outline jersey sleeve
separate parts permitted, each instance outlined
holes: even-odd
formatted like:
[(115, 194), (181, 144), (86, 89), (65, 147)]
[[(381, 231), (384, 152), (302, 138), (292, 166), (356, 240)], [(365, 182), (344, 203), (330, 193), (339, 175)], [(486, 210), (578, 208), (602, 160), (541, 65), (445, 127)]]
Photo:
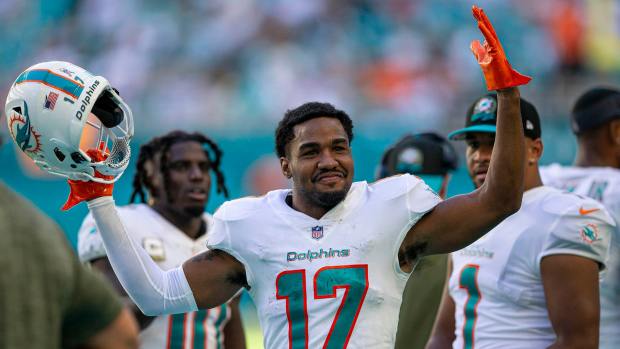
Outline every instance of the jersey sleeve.
[(539, 169), (539, 173), (541, 177), (541, 179), (544, 184), (545, 185), (555, 187), (557, 188), (557, 184), (555, 180), (555, 178), (556, 168), (557, 164), (554, 164), (546, 166), (541, 166)]
[(620, 198), (617, 199), (609, 202), (605, 202), (604, 204), (609, 213), (613, 218), (616, 223), (616, 229), (619, 229), (618, 224), (620, 224)]
[(600, 204), (593, 200), (588, 199), (583, 201), (576, 205), (570, 205), (570, 207), (563, 215), (559, 216), (557, 221), (551, 230), (546, 240), (538, 257), (538, 263), (546, 256), (561, 254), (566, 254), (575, 255), (591, 259), (595, 261), (599, 264), (601, 270), (604, 269), (608, 256), (612, 233), (615, 229), (615, 225), (614, 221), (604, 207)]
[(415, 222), (421, 218), (424, 214), (433, 209), (436, 205), (442, 201), (438, 194), (433, 191), (422, 179), (408, 174), (404, 176), (406, 187), (407, 207), (410, 213), (410, 219)]
[(110, 287), (107, 282), (94, 272), (82, 265), (74, 257), (74, 283), (72, 293), (68, 296), (70, 302), (64, 314), (62, 327), (63, 335), (63, 347), (72, 348), (82, 344), (94, 335), (106, 327), (115, 320), (121, 311), (122, 305), (115, 293)]
[(207, 247), (212, 250), (220, 250), (225, 252), (232, 256), (244, 265), (246, 273), (246, 280), (249, 285), (253, 285), (254, 281), (252, 271), (248, 262), (237, 250), (233, 245), (230, 233), (230, 229), (228, 219), (228, 214), (231, 209), (228, 203), (224, 203), (215, 213), (213, 216), (213, 228), (209, 231), (207, 241)]
[(82, 262), (89, 262), (99, 258), (106, 257), (106, 251), (95, 221), (93, 218), (91, 213), (88, 213), (81, 226), (78, 233), (78, 241), (77, 248), (79, 257)]
[(420, 178), (407, 174), (389, 177), (372, 185), (381, 197), (382, 202), (380, 216), (389, 218), (384, 224), (386, 228), (382, 236), (386, 239), (384, 248), (390, 252), (390, 262), (398, 275), (410, 275), (401, 270), (398, 256), (401, 245), (410, 230), (422, 217), (436, 206), (442, 199), (427, 185)]

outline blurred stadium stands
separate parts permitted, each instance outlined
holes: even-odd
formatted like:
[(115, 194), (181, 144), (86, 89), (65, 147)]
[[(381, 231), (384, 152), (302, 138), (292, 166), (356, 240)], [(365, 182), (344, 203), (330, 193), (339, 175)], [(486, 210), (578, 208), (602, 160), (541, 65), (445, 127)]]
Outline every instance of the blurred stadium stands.
[[(328, 100), (350, 112), (359, 124), (398, 124), (411, 128), (444, 128), (461, 122), (459, 117), (470, 100), (483, 91), (483, 79), (468, 49), (470, 40), (481, 37), (470, 14), (471, 0), (309, 1), (263, 0), (166, 1), (162, 0), (87, 0), (81, 1), (3, 0), (0, 9), (2, 47), (0, 73), (3, 92), (20, 71), (32, 64), (46, 60), (68, 60), (106, 77), (116, 86), (135, 111), (138, 135), (149, 135), (175, 127), (223, 132), (235, 135), (271, 131), (284, 110), (309, 100)], [(536, 78), (523, 94), (534, 100), (546, 118), (563, 118), (570, 100), (586, 85), (601, 81), (617, 81), (620, 68), (619, 5), (616, 0), (528, 0), (498, 1), (482, 0), (476, 2), (488, 11), (514, 67)]]
[[(392, 0), (386, 1), (186, 0), (173, 1), (157, 0), (1, 0), (0, 5), (0, 89), (3, 99), (18, 73), (36, 62), (51, 60), (71, 61), (109, 79), (132, 108), (136, 122), (135, 150), (150, 137), (175, 128), (205, 132), (221, 144), (225, 152), (223, 166), (233, 198), (253, 192), (249, 168), (270, 172), (266, 166), (251, 166), (255, 160), (273, 152), (273, 130), (285, 110), (311, 100), (328, 101), (347, 111), (354, 119), (356, 130), (354, 145), (357, 180), (371, 180), (383, 149), (402, 133), (435, 130), (443, 134), (461, 126), (466, 108), (474, 98), (485, 92), (483, 78), (469, 50), (470, 39), (482, 39), (470, 14), (471, 0)], [(620, 85), (620, 2), (616, 0), (480, 0), (475, 3), (485, 9), (496, 28), (514, 68), (535, 78), (532, 83), (522, 89), (522, 95), (537, 106), (543, 119), (544, 161), (572, 162), (574, 143), (568, 129), (568, 112), (576, 95), (593, 84)], [(56, 178), (40, 178), (25, 169), (10, 143), (0, 149), (0, 178), (25, 195), (61, 224), (74, 244), (79, 223), (86, 212), (84, 204), (66, 214), (59, 211), (67, 192), (66, 185)], [(116, 197), (120, 205), (128, 199), (133, 166), (117, 184)], [(459, 170), (450, 190), (452, 194), (471, 189), (465, 170)], [(223, 201), (214, 195), (208, 210), (212, 211)]]

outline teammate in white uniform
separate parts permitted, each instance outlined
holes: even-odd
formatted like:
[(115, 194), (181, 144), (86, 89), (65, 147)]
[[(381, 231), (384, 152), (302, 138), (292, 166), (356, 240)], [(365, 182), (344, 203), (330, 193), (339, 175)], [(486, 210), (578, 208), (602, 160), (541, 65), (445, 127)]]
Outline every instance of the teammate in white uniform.
[[(179, 266), (188, 258), (204, 251), (209, 233), (213, 226), (212, 216), (204, 211), (208, 196), (211, 181), (209, 171), (212, 170), (218, 179), (218, 192), (227, 193), (219, 167), (220, 159), (219, 148), (203, 135), (175, 131), (155, 139), (141, 147), (131, 202), (138, 196), (145, 202), (144, 186), (149, 193), (149, 205), (142, 203), (119, 207), (118, 212), (128, 232), (147, 252), (161, 269), (168, 270)], [(238, 298), (231, 302), (208, 310), (149, 318), (138, 312), (143, 329), (140, 335), (142, 349), (169, 349), (245, 348), (244, 338), (238, 307)], [(103, 243), (91, 214), (85, 218), (78, 235), (78, 252), (81, 260), (101, 269), (117, 286), (118, 282), (110, 267)], [(203, 144), (212, 145), (212, 154), (203, 149)], [(166, 153), (163, 165), (161, 158), (162, 151)], [(119, 291), (125, 293), (120, 286)]]
[(519, 108), (519, 92), (516, 87), (531, 80), (511, 68), (489, 21), (480, 9), (474, 7), (473, 12), (487, 41), (484, 46), (475, 40), (472, 46), (490, 90), (498, 90), (499, 97), (496, 148), (485, 185), (473, 192), (442, 201), (421, 181), (408, 175), (387, 179), (370, 186), (363, 182), (352, 183), (354, 168), (350, 143), (353, 137), (351, 120), (347, 114), (326, 103), (308, 103), (287, 112), (276, 130), (276, 148), (284, 175), (292, 180), (292, 191), (274, 191), (262, 198), (236, 200), (226, 204), (214, 215), (214, 229), (208, 233), (211, 250), (192, 258), (173, 270), (163, 271), (127, 232), (118, 216), (107, 184), (70, 181), (73, 197), (86, 200), (99, 229), (111, 263), (120, 281), (139, 307), (148, 314), (185, 312), (220, 305), (235, 295), (242, 286), (247, 288), (258, 306), (267, 348), (393, 348), (402, 290), (417, 260), (424, 255), (450, 252), (467, 246), (520, 208), (524, 171), (524, 145)]
[[(544, 184), (560, 188), (601, 201), (618, 224), (620, 220), (620, 136), (620, 90), (603, 87), (596, 87), (587, 91), (577, 99), (571, 115), (573, 130), (577, 138), (578, 150), (574, 165), (565, 167), (555, 164), (541, 168), (541, 176)], [(606, 274), (600, 283), (601, 307), (600, 348), (620, 348), (620, 233), (617, 229), (613, 236)]]
[[(447, 290), (433, 336), (427, 348), (545, 348), (550, 347), (597, 348), (599, 321), (598, 282), (599, 270), (604, 268), (611, 235), (616, 226), (613, 220), (599, 202), (542, 185), (537, 166), (543, 147), (540, 138), (540, 121), (534, 106), (522, 99), (521, 106), (524, 132), (526, 136), (526, 169), (523, 202), (520, 210), (505, 220), (483, 237), (464, 249), (452, 253), (452, 269)], [(463, 139), (467, 141), (467, 166), (475, 186), (480, 187), (486, 180), (488, 164), (494, 149), (497, 100), (495, 95), (486, 95), (476, 101), (468, 110), (466, 127), (451, 134), (450, 139)]]

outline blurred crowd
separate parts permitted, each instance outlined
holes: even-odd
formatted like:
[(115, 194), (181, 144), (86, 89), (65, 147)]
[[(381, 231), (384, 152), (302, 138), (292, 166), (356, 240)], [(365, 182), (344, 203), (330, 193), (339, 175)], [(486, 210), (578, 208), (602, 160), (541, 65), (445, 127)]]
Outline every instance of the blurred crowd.
[[(12, 79), (29, 65), (46, 60), (67, 60), (108, 78), (134, 110), (137, 135), (150, 135), (174, 128), (192, 128), (240, 134), (263, 130), (270, 133), (285, 110), (308, 100), (328, 101), (348, 111), (359, 125), (403, 125), (413, 129), (449, 129), (461, 124), (466, 104), (484, 90), (483, 79), (468, 46), (472, 39), (482, 39), (470, 14), (471, 0), (338, 0), (289, 1), (285, 0), (182, 0), (176, 1), (154, 0), (4, 0), (0, 2), (1, 39), (0, 51), (2, 91), (5, 96)], [(620, 3), (616, 0), (479, 0), (475, 3), (484, 8), (493, 22), (514, 67), (536, 79), (523, 91), (547, 117), (564, 119), (572, 98), (591, 83), (620, 82)]]

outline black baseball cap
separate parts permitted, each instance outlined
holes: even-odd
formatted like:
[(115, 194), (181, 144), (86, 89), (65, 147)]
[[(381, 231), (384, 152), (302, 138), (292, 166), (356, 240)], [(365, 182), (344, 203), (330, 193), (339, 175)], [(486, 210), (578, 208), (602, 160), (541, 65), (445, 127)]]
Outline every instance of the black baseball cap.
[(453, 147), (444, 137), (432, 132), (412, 134), (406, 134), (384, 152), (378, 177), (381, 178), (397, 174), (410, 173), (418, 176), (427, 175), (444, 175), (451, 171), (456, 170), (458, 163), (456, 152)]
[(574, 133), (578, 134), (588, 130), (596, 128), (609, 121), (620, 118), (620, 91), (616, 89), (603, 87), (596, 87), (588, 90), (577, 99), (571, 113), (571, 126)]
[[(477, 132), (495, 133), (497, 120), (497, 107), (498, 105), (496, 93), (490, 93), (477, 99), (469, 108), (466, 115), (465, 127), (461, 129), (452, 132), (447, 136), (452, 140), (461, 140), (465, 139), (468, 133)], [(520, 97), (520, 106), (524, 132), (525, 136), (531, 139), (536, 139), (541, 137), (541, 128), (539, 115), (535, 107), (529, 102)]]

